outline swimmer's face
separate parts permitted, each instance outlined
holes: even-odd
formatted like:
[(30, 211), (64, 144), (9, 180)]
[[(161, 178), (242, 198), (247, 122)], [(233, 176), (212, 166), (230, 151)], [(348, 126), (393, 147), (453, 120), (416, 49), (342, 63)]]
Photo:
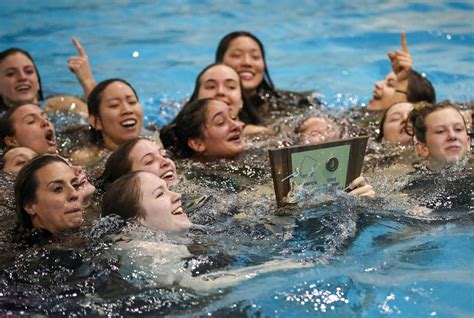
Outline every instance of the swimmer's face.
[(236, 70), (240, 77), (246, 95), (252, 95), (256, 93), (256, 89), (262, 82), (264, 78), (265, 64), (262, 52), (257, 42), (251, 38), (246, 36), (239, 36), (231, 41), (228, 48), (223, 57), (223, 62)]
[(452, 162), (461, 158), (470, 153), (470, 139), (467, 133), (465, 125), (461, 114), (456, 109), (450, 108), (444, 108), (433, 112), (426, 116), (425, 120), (426, 130), (426, 144), (417, 143), (417, 151), (423, 156), (428, 158), (433, 167), (441, 166), (447, 162)]
[(240, 80), (239, 76), (233, 68), (226, 65), (217, 65), (210, 68), (205, 72), (202, 75), (199, 81), (200, 88), (199, 86), (198, 99), (211, 98), (217, 99), (227, 104), (231, 108), (231, 117), (238, 117), (239, 112), (243, 106), (242, 93), (240, 87)]
[(38, 77), (33, 63), (27, 56), (19, 52), (6, 57), (0, 64), (0, 94), (7, 104), (19, 105), (27, 103), (38, 103), (37, 96), (40, 87)]
[(37, 153), (30, 149), (25, 147), (18, 147), (12, 149), (5, 153), (3, 160), (4, 160), (4, 165), (3, 170), (7, 172), (13, 173), (17, 174), (25, 164), (32, 159), (37, 156)]
[(51, 124), (45, 111), (36, 105), (29, 104), (20, 107), (14, 112), (11, 118), (15, 135), (11, 136), (5, 137), (5, 143), (11, 147), (25, 147), (29, 148), (38, 154), (53, 154), (57, 152), (57, 148), (55, 132), (53, 125)]
[(52, 162), (36, 171), (35, 176), (38, 183), (36, 191), (36, 201), (32, 203), (28, 203), (23, 207), (30, 216), (34, 227), (46, 229), (52, 233), (58, 233), (66, 230), (80, 227), (83, 222), (83, 214), (82, 207), (83, 197), (79, 190), (79, 182), (72, 168), (67, 164), (63, 162)]
[(99, 118), (89, 118), (89, 120), (96, 130), (101, 130), (106, 148), (113, 150), (126, 141), (134, 139), (138, 137), (142, 126), (143, 118), (142, 107), (132, 89), (124, 83), (117, 81), (112, 83), (103, 91), (101, 101), (99, 107)]
[(234, 120), (230, 115), (229, 107), (223, 102), (216, 100), (210, 100), (206, 112), (206, 118), (203, 127), (202, 137), (191, 139), (188, 142), (189, 146), (200, 155), (212, 157), (226, 157), (230, 158), (235, 157), (244, 151), (242, 136), (242, 124)]
[(165, 181), (151, 173), (144, 172), (139, 175), (140, 181), (143, 209), (145, 214), (145, 217), (138, 220), (142, 224), (164, 231), (171, 232), (181, 232), (189, 229), (193, 225), (182, 208), (180, 194), (169, 190)]
[(389, 143), (392, 144), (406, 145), (411, 144), (412, 140), (411, 136), (407, 134), (406, 128), (407, 120), (409, 113), (413, 109), (413, 104), (409, 103), (397, 103), (388, 109), (385, 121), (383, 125), (383, 130), (384, 140)]
[(151, 141), (143, 139), (137, 142), (131, 150), (129, 154), (129, 159), (132, 164), (132, 171), (142, 170), (154, 174), (165, 181), (168, 186), (174, 185), (178, 182), (175, 162), (169, 158), (166, 150)]
[(95, 186), (90, 183), (84, 170), (79, 166), (71, 166), (78, 180), (79, 186), (79, 190), (82, 194), (84, 202), (91, 198), (96, 189)]
[(339, 139), (339, 130), (334, 123), (330, 123), (327, 119), (320, 117), (309, 117), (303, 124), (300, 129), (300, 140), (307, 144), (316, 143), (327, 142)]
[(369, 102), (367, 108), (372, 111), (383, 111), (389, 107), (393, 104), (395, 92), (395, 88), (397, 81), (397, 79), (394, 73), (390, 72), (383, 80), (376, 82), (374, 87), (372, 99)]

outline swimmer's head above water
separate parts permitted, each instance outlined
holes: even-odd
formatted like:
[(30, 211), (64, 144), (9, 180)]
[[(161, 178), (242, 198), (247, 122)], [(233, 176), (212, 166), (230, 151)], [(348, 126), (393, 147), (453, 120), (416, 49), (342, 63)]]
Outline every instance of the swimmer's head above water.
[(376, 139), (379, 142), (383, 141), (395, 145), (407, 145), (412, 144), (412, 136), (409, 135), (407, 131), (407, 122), (408, 116), (410, 112), (413, 108), (413, 103), (402, 102), (401, 103), (397, 103), (391, 106), (385, 110), (382, 116), (379, 127), (379, 133)]
[(120, 145), (127, 141), (138, 137), (142, 128), (143, 118), (142, 108), (137, 95), (133, 87), (127, 81), (120, 79), (109, 79), (99, 83), (92, 91), (88, 98), (88, 111), (89, 115), (88, 120), (91, 126), (92, 140), (98, 143), (102, 143), (105, 148), (112, 150), (116, 149)]
[(169, 190), (165, 181), (154, 174), (142, 171), (135, 171), (117, 179), (104, 194), (102, 206), (102, 215), (116, 214), (127, 220), (135, 221), (147, 226), (168, 232), (180, 232), (188, 230), (192, 225), (182, 207), (180, 194)]
[(216, 62), (220, 63), (224, 63), (235, 69), (239, 75), (241, 79), (245, 95), (250, 96), (256, 94), (259, 89), (274, 90), (274, 86), (269, 74), (267, 64), (265, 58), (265, 52), (262, 42), (254, 35), (245, 31), (236, 31), (228, 34), (222, 38), (218, 46), (216, 54)]
[(199, 157), (208, 158), (233, 158), (237, 156), (245, 150), (242, 138), (242, 124), (234, 120), (230, 115), (230, 109), (224, 102), (214, 99), (203, 99), (187, 103), (173, 121), (168, 125), (162, 128), (160, 132), (160, 138), (165, 148), (169, 149), (179, 158)]
[(428, 160), (431, 169), (438, 169), (444, 167), (447, 163), (455, 162), (462, 158), (470, 155), (470, 138), (468, 134), (465, 120), (460, 112), (458, 107), (447, 101), (433, 105), (426, 103), (421, 103), (415, 104), (413, 109), (409, 116), (409, 121), (413, 130), (412, 134), (416, 137), (415, 144), (417, 153)]
[(31, 56), (27, 51), (17, 48), (10, 48), (0, 52), (0, 110), (27, 103), (32, 103), (37, 104), (43, 99), (43, 95), (40, 76), (36, 66)]
[(317, 143), (327, 142), (337, 140), (342, 137), (342, 132), (341, 128), (335, 121), (328, 118), (324, 116), (311, 116), (303, 119), (296, 128), (295, 131), (298, 137), (298, 143), (308, 144)]
[(170, 157), (169, 153), (161, 146), (150, 140), (142, 138), (138, 138), (124, 143), (111, 154), (106, 163), (101, 179), (105, 187), (113, 182), (120, 177), (133, 171), (144, 171), (152, 173), (161, 178), (166, 182), (168, 186), (175, 185), (178, 181), (176, 170), (176, 166), (174, 162)]
[(15, 183), (15, 193), (17, 216), (17, 225), (19, 231), (26, 231), (35, 228), (45, 229), (51, 233), (55, 234), (80, 227), (83, 222), (83, 196), (80, 190), (80, 181), (72, 167), (61, 156), (47, 154), (35, 158), (28, 162), (20, 171), (17, 176)]
[(19, 147), (27, 147), (39, 154), (53, 153), (57, 153), (57, 147), (55, 130), (45, 111), (37, 105), (33, 104), (24, 104), (17, 107), (7, 110), (0, 120), (0, 144), (4, 147), (10, 148)]

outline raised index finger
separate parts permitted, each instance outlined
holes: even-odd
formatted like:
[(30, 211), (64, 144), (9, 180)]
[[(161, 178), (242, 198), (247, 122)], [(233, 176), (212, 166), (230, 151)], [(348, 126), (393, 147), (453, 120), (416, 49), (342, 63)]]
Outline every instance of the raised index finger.
[(403, 52), (408, 53), (409, 53), (409, 52), (406, 39), (406, 34), (407, 33), (403, 32), (401, 34), (401, 40), (402, 48)]
[(73, 37), (72, 40), (72, 41), (78, 52), (80, 56), (86, 56), (86, 54), (80, 43), (77, 39), (78, 38)]

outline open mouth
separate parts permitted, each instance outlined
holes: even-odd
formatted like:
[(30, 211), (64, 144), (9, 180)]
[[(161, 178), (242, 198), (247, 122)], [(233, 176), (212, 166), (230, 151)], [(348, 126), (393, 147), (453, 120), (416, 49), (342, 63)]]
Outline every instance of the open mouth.
[(245, 72), (240, 72), (239, 75), (242, 80), (249, 80), (253, 78), (254, 76), (254, 74), (253, 73), (248, 71), (243, 71)]
[(174, 172), (171, 170), (164, 173), (164, 174), (160, 176), (160, 178), (166, 180), (171, 181), (169, 180), (174, 180), (175, 178)]
[(127, 128), (132, 128), (136, 126), (137, 122), (137, 120), (135, 119), (129, 119), (125, 120), (120, 123), (122, 127)]
[(172, 215), (186, 215), (183, 210), (181, 206), (179, 206), (179, 207), (172, 211)]
[(241, 140), (241, 134), (236, 134), (234, 135), (229, 138), (228, 139), (229, 142), (240, 142)]
[(27, 84), (21, 84), (16, 87), (16, 91), (23, 93), (28, 92), (31, 88), (31, 86)]
[(53, 130), (48, 130), (45, 135), (45, 138), (48, 144), (48, 145), (53, 146), (57, 145), (56, 144), (55, 134), (54, 134)]

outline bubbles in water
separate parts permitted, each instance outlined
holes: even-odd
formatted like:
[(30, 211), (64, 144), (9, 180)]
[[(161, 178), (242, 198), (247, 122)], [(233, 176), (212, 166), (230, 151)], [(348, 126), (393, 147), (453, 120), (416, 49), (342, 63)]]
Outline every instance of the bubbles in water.
[(139, 57), (140, 53), (138, 51), (134, 51), (132, 54), (132, 57), (136, 58)]

